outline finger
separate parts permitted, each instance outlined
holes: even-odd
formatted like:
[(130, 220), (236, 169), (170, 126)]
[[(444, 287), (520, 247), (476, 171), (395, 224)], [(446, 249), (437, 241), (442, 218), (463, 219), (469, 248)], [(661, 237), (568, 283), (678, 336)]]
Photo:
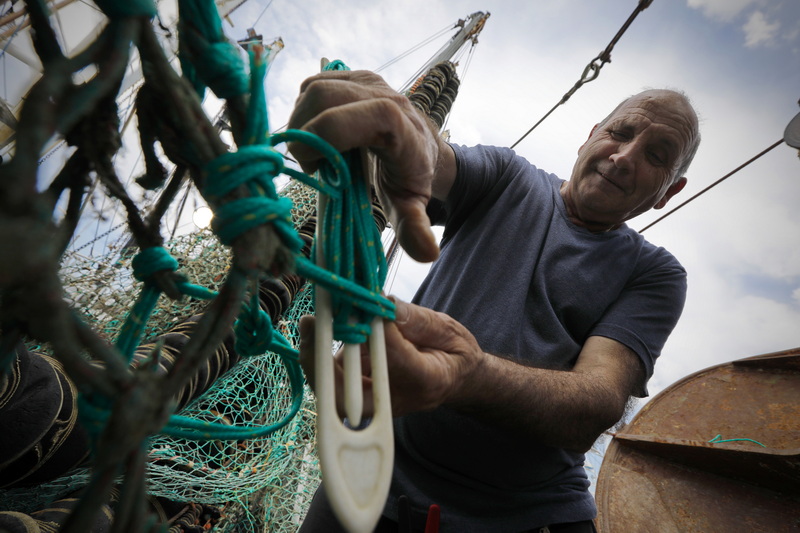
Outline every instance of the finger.
[[(417, 132), (416, 126), (404, 111), (401, 96), (345, 101), (351, 98), (346, 93), (353, 89), (350, 84), (344, 84), (348, 89), (324, 93), (303, 108), (297, 110), (296, 122), (289, 123), (294, 127), (313, 133), (324, 139), (340, 152), (359, 147), (369, 147), (391, 161), (393, 171), (424, 164), (432, 166), (434, 162), (431, 156), (414, 149), (416, 144), (410, 136)], [(316, 151), (308, 147), (293, 143), (293, 153), (301, 160), (309, 159), (308, 155), (317, 155)], [(325, 85), (339, 85), (339, 82), (329, 82)]]
[[(306, 125), (327, 110), (355, 102), (384, 97), (395, 98), (401, 101), (406, 98), (387, 85), (381, 77), (369, 71), (331, 71), (321, 73), (304, 81), (288, 124), (288, 129), (303, 129), (310, 132)], [(298, 143), (289, 143), (289, 149), (298, 160), (302, 162), (301, 166), (308, 172), (316, 170), (321, 155), (313, 149)], [(353, 145), (342, 149), (336, 142), (336, 137), (320, 135), (342, 151), (357, 146)]]

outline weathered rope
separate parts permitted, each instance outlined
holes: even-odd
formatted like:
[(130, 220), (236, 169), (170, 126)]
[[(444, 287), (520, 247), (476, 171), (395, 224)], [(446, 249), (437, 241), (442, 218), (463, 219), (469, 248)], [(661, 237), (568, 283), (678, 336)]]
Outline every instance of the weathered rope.
[[(297, 256), (297, 273), (331, 290), (335, 309), (334, 333), (337, 339), (347, 342), (363, 342), (369, 334), (369, 324), (374, 315), (393, 319), (394, 305), (380, 293), (386, 274), (386, 262), (380, 244), (380, 235), (373, 221), (368, 185), (359, 173), (353, 180), (344, 158), (325, 141), (307, 132), (292, 130), (270, 137), (263, 82), (267, 66), (257, 53), (250, 52), (250, 80), (245, 75), (237, 51), (223, 36), (213, 1), (191, 2), (180, 0), (182, 26), (181, 43), (192, 48), (191, 57), (202, 58), (203, 67), (184, 65), (184, 73), (201, 97), (207, 85), (220, 97), (238, 96), (249, 85), (248, 120), (240, 137), (243, 141), (237, 151), (219, 156), (205, 167), (205, 186), (201, 192), (216, 211), (212, 228), (224, 244), (230, 244), (245, 232), (263, 224), (271, 224), (284, 245)], [(297, 353), (285, 338), (272, 328), (272, 320), (262, 308), (256, 290), (235, 324), (236, 350), (247, 356), (271, 351), (278, 354), (284, 364), (292, 388), (293, 402), (288, 414), (275, 424), (259, 427), (236, 427), (174, 415), (160, 432), (170, 436), (195, 440), (239, 440), (265, 436), (286, 425), (299, 410), (304, 380)], [(283, 173), (314, 187), (331, 198), (325, 221), (327, 241), (333, 243), (326, 252), (326, 270), (299, 256), (304, 242), (291, 223), (292, 201), (278, 196), (272, 179)], [(126, 361), (130, 362), (160, 295), (157, 285), (150, 280), (157, 271), (176, 271), (178, 264), (163, 248), (148, 248), (133, 260), (135, 278), (144, 283), (141, 294), (126, 320), (116, 344)], [(283, 156), (273, 146), (288, 141), (305, 143), (321, 152), (327, 160), (317, 179), (285, 166)], [(93, 397), (81, 399), (82, 416), (92, 434), (97, 436), (104, 427), (110, 412), (111, 399)], [(180, 291), (195, 298), (210, 299), (217, 294), (182, 279), (177, 284)], [(222, 203), (225, 196), (243, 185), (251, 196)], [(331, 63), (330, 68), (347, 69), (342, 62)]]

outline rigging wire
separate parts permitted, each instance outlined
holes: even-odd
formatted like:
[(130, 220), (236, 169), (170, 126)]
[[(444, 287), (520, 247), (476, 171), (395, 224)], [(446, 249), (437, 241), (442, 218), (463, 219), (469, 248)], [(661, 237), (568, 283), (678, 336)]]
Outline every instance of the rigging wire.
[(28, 14), (25, 12), (24, 19), (18, 24), (17, 24), (13, 32), (11, 33), (0, 52), (0, 56), (5, 57), (6, 51), (8, 47), (12, 42), (16, 36), (18, 32), (26, 27)]
[(270, 0), (253, 23), (252, 23), (251, 27), (255, 28), (256, 25), (265, 13), (269, 8), (273, 2), (275, 0)]
[[(474, 52), (476, 47), (474, 42), (473, 44), (468, 50), (466, 59), (459, 78), (461, 83), (463, 83), (472, 61), (474, 57)], [(449, 112), (445, 118), (444, 122), (441, 129), (442, 131), (446, 131), (449, 120), (452, 115), (454, 107), (458, 99), (455, 99), (452, 104)], [(459, 57), (463, 56), (463, 52)]]
[(404, 58), (440, 37), (455, 27), (454, 25), (449, 25), (408, 50), (402, 53), (374, 70), (375, 73), (378, 73)]
[(611, 53), (614, 47), (639, 13), (651, 5), (653, 0), (639, 0), (638, 4), (636, 8), (604, 50), (589, 63), (585, 68), (580, 79), (575, 84), (551, 109), (509, 148), (514, 148), (560, 106), (567, 102), (572, 95), (581, 87), (586, 83), (594, 80), (599, 76), (601, 68), (607, 63), (611, 62)]
[(664, 219), (708, 191), (727, 179), (736, 173), (772, 150), (784, 142), (785, 140), (781, 139), (776, 142), (732, 171), (699, 192), (659, 218), (638, 231), (642, 233), (647, 229)]

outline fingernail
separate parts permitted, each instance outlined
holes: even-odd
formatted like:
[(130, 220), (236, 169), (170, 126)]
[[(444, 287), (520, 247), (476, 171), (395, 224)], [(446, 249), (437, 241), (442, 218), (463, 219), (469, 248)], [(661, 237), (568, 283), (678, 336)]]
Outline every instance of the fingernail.
[(401, 324), (405, 324), (409, 317), (409, 310), (407, 304), (401, 300), (394, 296), (390, 296), (390, 300), (395, 303), (395, 322)]

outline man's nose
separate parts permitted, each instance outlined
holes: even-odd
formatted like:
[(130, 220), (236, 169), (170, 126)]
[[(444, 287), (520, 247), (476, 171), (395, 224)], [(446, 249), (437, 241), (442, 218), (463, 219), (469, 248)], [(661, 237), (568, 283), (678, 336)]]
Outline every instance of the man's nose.
[(610, 156), (610, 159), (618, 169), (633, 172), (635, 169), (636, 162), (638, 155), (638, 150), (635, 142), (629, 142), (620, 145), (616, 152)]

